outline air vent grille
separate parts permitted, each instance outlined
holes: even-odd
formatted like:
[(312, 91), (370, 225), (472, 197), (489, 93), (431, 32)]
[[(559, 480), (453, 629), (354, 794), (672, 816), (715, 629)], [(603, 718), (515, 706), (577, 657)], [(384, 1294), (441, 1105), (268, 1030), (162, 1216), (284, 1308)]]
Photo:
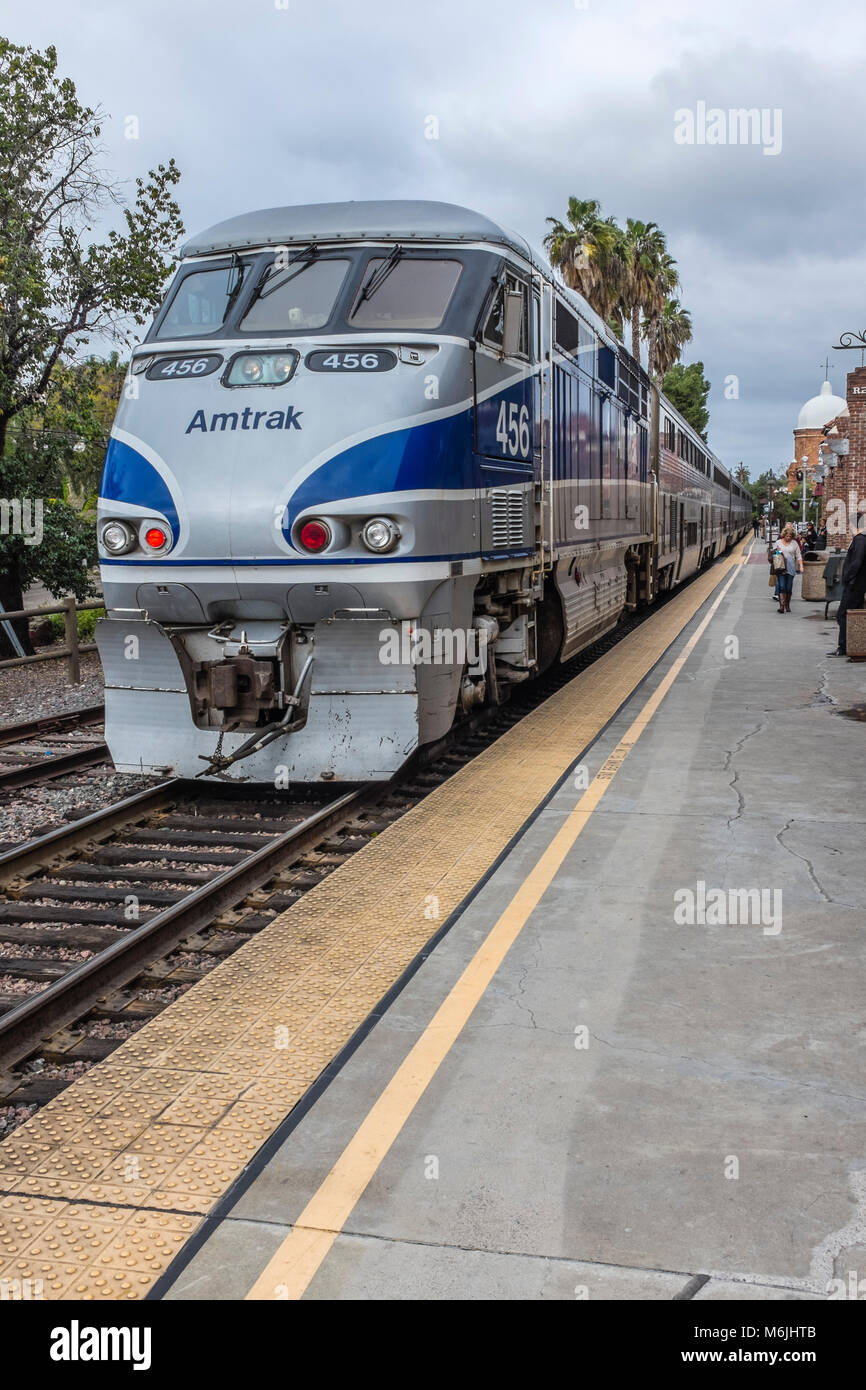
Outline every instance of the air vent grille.
[(524, 500), (524, 493), (522, 489), (496, 489), (491, 491), (492, 538), (494, 548), (520, 548), (525, 545)]

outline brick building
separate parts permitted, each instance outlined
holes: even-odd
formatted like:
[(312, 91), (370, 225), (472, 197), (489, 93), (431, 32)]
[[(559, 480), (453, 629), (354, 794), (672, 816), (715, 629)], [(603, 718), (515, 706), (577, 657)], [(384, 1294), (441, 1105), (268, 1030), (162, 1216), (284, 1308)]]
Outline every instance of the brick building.
[(821, 432), (820, 458), (823, 472), (822, 518), (828, 524), (828, 539), (831, 545), (845, 547), (851, 542), (859, 510), (866, 510), (866, 365), (848, 373), (846, 385), (847, 402), (844, 410), (825, 424)]

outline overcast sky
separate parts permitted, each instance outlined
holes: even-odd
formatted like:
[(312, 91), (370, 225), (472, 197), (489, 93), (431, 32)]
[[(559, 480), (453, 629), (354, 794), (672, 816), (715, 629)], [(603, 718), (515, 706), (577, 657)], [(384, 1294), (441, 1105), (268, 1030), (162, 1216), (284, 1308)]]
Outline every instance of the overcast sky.
[[(865, 6), (858, 0), (825, 6), (800, 0), (703, 0), (344, 0), (150, 0), (144, 5), (112, 0), (43, 0), (32, 6), (0, 0), (0, 30), (15, 42), (57, 47), (62, 70), (76, 82), (82, 100), (106, 109), (106, 166), (128, 181), (173, 154), (184, 173), (178, 196), (188, 232), (255, 207), (356, 198), (427, 197), (465, 204), (509, 225), (540, 245), (547, 215), (562, 215), (569, 195), (600, 198), (606, 213), (658, 221), (680, 266), (683, 300), (696, 331), (684, 360), (702, 359), (711, 385), (710, 444), (727, 464), (744, 460), (753, 475), (791, 459), (793, 426), (801, 403), (820, 388), (823, 358), (843, 330), (866, 328), (862, 289)], [(781, 150), (767, 155), (761, 145), (677, 143), (675, 112), (708, 108), (752, 107), (781, 112)], [(832, 386), (844, 396), (844, 373), (860, 362), (857, 353), (830, 352)], [(739, 380), (739, 399), (724, 399), (724, 381), (731, 374)], [(139, 139), (123, 136), (127, 116), (138, 117)], [(438, 122), (438, 139), (426, 139), (432, 115)]]

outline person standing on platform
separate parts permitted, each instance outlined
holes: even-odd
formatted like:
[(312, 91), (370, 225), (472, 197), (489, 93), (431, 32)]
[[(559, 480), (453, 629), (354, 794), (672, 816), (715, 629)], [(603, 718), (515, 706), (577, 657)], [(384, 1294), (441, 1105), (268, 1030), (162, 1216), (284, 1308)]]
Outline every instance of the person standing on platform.
[[(788, 522), (783, 529), (773, 551), (774, 565), (778, 580), (779, 604), (778, 613), (790, 613), (790, 603), (795, 573), (803, 571), (802, 552), (795, 535), (792, 525)], [(783, 564), (779, 563), (777, 556), (782, 556)]]
[(760, 526), (759, 520), (756, 516), (753, 520), (753, 527), (754, 537), (757, 538), (759, 534)]
[[(769, 566), (769, 582), (772, 589), (771, 599), (779, 605), (781, 593), (780, 582), (780, 574), (777, 568), (775, 560), (776, 548), (771, 540), (768, 540), (766, 553)], [(782, 611), (781, 606), (778, 611)]]
[(815, 548), (820, 551), (827, 550), (827, 526), (825, 521), (822, 521), (818, 530), (816, 544)]
[(866, 512), (858, 514), (856, 532), (846, 554), (842, 570), (842, 593), (837, 612), (837, 622), (839, 626), (839, 644), (837, 650), (827, 655), (847, 655), (847, 610), (862, 607), (866, 596)]
[(818, 536), (814, 523), (810, 521), (807, 528), (805, 540), (806, 548), (810, 550), (814, 550), (819, 548), (817, 544)]

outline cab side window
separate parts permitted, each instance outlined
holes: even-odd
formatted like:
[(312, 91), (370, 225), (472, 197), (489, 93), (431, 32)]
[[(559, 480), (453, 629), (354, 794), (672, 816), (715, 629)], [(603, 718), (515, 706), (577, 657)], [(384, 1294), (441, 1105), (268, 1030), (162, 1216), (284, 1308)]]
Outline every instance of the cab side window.
[(498, 285), (482, 331), (483, 343), (502, 350), (504, 337), (505, 301), (506, 291), (521, 293), (522, 300), (521, 328), (517, 355), (524, 358), (529, 357), (529, 302), (528, 287), (525, 281), (513, 274), (507, 273), (504, 280)]

